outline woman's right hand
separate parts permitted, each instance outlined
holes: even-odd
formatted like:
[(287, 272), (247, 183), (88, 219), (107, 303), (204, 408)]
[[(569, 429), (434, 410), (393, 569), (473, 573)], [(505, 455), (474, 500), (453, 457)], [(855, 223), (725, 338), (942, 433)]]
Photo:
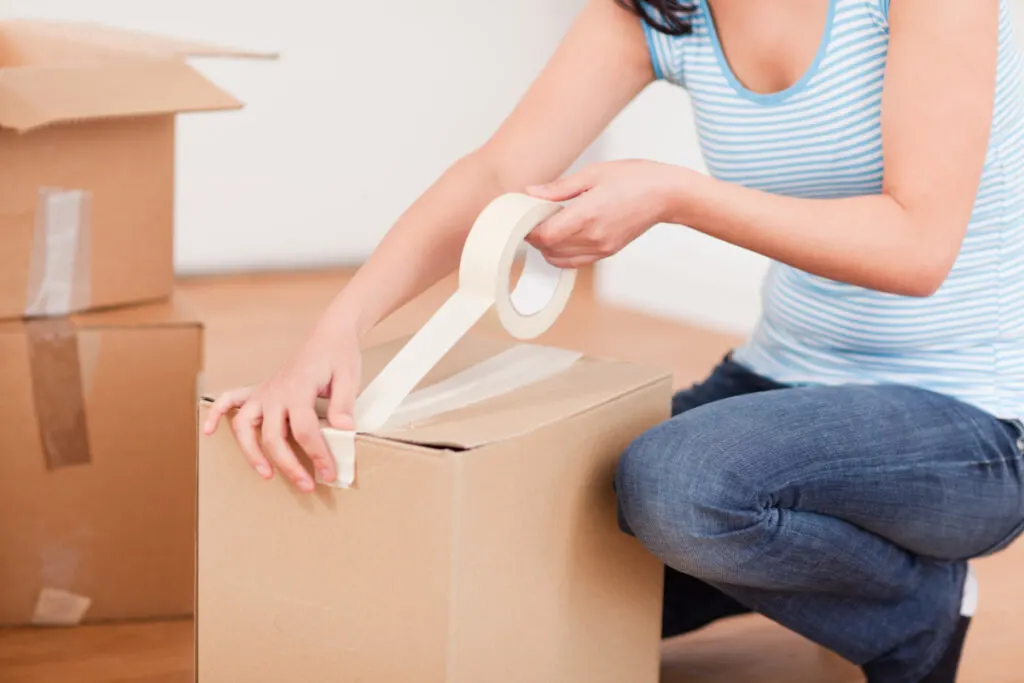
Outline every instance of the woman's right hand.
[(335, 462), (322, 435), (315, 405), (317, 398), (329, 398), (328, 423), (338, 429), (354, 429), (352, 414), (355, 397), (360, 387), (361, 354), (356, 333), (315, 334), (294, 358), (271, 378), (259, 384), (222, 393), (211, 406), (203, 429), (207, 435), (215, 432), (221, 419), (235, 409), (230, 425), (247, 460), (263, 478), (271, 479), (275, 468), (302, 492), (313, 492), (315, 482), (299, 461), (289, 444), (289, 434), (310, 458), (322, 482), (333, 482), (337, 475)]

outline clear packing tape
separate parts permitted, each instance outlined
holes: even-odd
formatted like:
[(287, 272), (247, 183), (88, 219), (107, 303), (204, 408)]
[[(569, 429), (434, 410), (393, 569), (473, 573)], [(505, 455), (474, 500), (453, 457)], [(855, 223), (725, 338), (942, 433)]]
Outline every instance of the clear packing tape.
[(91, 226), (92, 195), (86, 191), (44, 187), (39, 189), (36, 203), (35, 224), (24, 312), (28, 339), (34, 402), (48, 469), (52, 470), (74, 465), (88, 464), (91, 460), (85, 417), (85, 393), (91, 372), (88, 364), (84, 365), (82, 344), (73, 321), (67, 317), (70, 313), (87, 308), (90, 302)]
[(85, 191), (41, 188), (38, 196), (35, 227), (26, 303), (24, 313), (26, 317), (61, 316), (87, 308), (90, 302), (91, 194)]
[(510, 292), (510, 278), (514, 260), (528, 233), (563, 207), (558, 204), (519, 194), (505, 194), (492, 201), (479, 216), (467, 238), (460, 262), (457, 290), (369, 384), (356, 400), (354, 411), (355, 432), (323, 427), (323, 433), (337, 465), (338, 478), (330, 485), (348, 489), (355, 481), (356, 435), (403, 425), (499, 395), (565, 370), (581, 356), (573, 352), (526, 345), (517, 346), (435, 385), (413, 391), (430, 371), (474, 325), (487, 315), (496, 315), (503, 328), (514, 338), (525, 340), (535, 338), (550, 328), (564, 310), (574, 286), (576, 273), (549, 265), (537, 250), (527, 246), (527, 258), (515, 290)]

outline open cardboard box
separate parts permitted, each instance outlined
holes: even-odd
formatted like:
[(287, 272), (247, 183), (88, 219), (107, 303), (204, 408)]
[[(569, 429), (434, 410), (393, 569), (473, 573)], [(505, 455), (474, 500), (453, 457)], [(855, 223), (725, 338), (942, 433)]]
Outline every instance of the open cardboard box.
[(0, 198), (0, 318), (64, 314), (169, 297), (173, 284), (173, 250), (175, 119), (177, 113), (237, 109), (243, 105), (191, 67), (185, 59), (192, 56), (266, 58), (270, 55), (82, 24), (12, 20), (0, 22)]
[[(228, 426), (200, 439), (197, 622), (197, 682), (384, 681), (391, 683), (548, 683), (560, 681), (655, 683), (659, 670), (662, 574), (660, 563), (617, 527), (612, 481), (615, 463), (633, 438), (668, 417), (672, 381), (668, 374), (630, 364), (584, 357), (554, 376), (472, 405), (429, 417), (397, 431), (357, 437), (356, 485), (344, 490), (321, 486), (312, 494), (297, 493), (280, 476), (266, 483), (248, 467)], [(457, 345), (420, 385), (428, 387), (508, 348), (510, 343), (471, 335)], [(402, 345), (400, 340), (365, 352), (364, 376), (371, 379)], [(201, 402), (199, 419), (204, 419), (209, 401)]]

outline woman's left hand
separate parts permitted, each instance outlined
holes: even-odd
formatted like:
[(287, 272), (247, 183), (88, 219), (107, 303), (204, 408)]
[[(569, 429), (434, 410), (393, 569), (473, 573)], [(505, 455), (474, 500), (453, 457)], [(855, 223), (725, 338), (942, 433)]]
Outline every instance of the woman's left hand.
[(626, 160), (594, 164), (549, 184), (527, 188), (527, 193), (532, 196), (558, 202), (574, 199), (562, 210), (536, 228), (527, 238), (528, 242), (539, 250), (551, 264), (564, 268), (579, 268), (615, 254), (654, 225), (664, 220), (670, 198), (679, 191), (681, 174), (687, 169), (645, 160)]

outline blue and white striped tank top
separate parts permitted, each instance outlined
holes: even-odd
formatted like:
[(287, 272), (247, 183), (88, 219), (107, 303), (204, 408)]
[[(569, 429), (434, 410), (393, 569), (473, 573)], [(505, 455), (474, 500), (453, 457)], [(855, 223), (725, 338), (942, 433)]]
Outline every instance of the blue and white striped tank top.
[[(773, 262), (763, 285), (763, 314), (750, 341), (736, 351), (735, 360), (760, 374), (788, 384), (901, 383), (945, 393), (1003, 418), (1024, 418), (1024, 79), (1024, 62), (1015, 38), (1008, 0), (1001, 0), (997, 91), (992, 131), (983, 177), (961, 252), (945, 284), (929, 299), (895, 296), (833, 281)], [(783, 92), (767, 95), (753, 93), (739, 83), (727, 65), (705, 0), (699, 0), (691, 36), (671, 37), (646, 28), (655, 74), (686, 89), (692, 100), (703, 154), (710, 173), (717, 178), (773, 193), (808, 198), (836, 198), (881, 193), (883, 173), (880, 109), (888, 44), (888, 0), (831, 0), (827, 26), (816, 60), (801, 80)]]

